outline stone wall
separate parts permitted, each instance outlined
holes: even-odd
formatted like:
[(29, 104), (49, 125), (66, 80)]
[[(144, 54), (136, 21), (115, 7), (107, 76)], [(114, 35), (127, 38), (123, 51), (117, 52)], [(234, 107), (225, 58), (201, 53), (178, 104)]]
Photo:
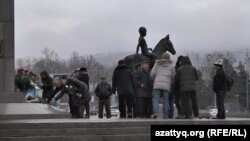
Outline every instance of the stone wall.
[(14, 91), (14, 42), (14, 0), (0, 0), (0, 95), (2, 95), (8, 93), (13, 93)]

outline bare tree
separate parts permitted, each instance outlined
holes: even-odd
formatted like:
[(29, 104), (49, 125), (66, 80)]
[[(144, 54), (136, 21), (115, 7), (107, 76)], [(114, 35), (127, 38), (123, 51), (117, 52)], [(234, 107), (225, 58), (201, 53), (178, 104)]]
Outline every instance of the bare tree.
[(34, 64), (38, 61), (36, 58), (30, 57), (26, 57), (24, 58), (20, 58), (16, 59), (16, 68), (24, 68), (30, 70), (35, 68), (33, 68)]
[(44, 70), (46, 70), (51, 73), (53, 73), (60, 72), (62, 67), (62, 63), (59, 58), (57, 53), (53, 50), (51, 50), (47, 48), (45, 48), (42, 52), (43, 55), (44, 56), (39, 59), (38, 60), (34, 65), (34, 67), (36, 70), (36, 71), (40, 72)]
[(81, 55), (77, 52), (73, 52), (70, 57), (69, 61), (70, 65), (69, 67), (73, 70), (76, 68), (85, 67), (89, 69), (89, 70), (102, 69), (103, 69), (103, 66), (98, 63), (93, 55)]

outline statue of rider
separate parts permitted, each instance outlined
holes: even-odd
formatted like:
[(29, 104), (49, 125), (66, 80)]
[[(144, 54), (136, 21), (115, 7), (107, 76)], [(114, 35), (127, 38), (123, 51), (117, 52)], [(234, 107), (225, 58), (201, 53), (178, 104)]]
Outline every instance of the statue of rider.
[(144, 37), (146, 36), (147, 31), (145, 27), (140, 27), (139, 30), (140, 37), (139, 38), (137, 47), (136, 54), (138, 54), (139, 50), (140, 47), (141, 49), (141, 53), (146, 56), (150, 58), (152, 60), (154, 60), (156, 57), (156, 55), (152, 53), (149, 52), (150, 49), (152, 52), (152, 48), (148, 48), (147, 45), (146, 41)]

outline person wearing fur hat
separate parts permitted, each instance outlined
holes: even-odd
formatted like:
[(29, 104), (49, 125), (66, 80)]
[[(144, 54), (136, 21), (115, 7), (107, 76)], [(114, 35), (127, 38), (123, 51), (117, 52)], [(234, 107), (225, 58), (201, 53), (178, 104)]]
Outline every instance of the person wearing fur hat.
[(217, 117), (215, 118), (221, 119), (225, 119), (225, 115), (224, 100), (226, 95), (227, 87), (226, 77), (225, 73), (223, 69), (223, 61), (224, 60), (220, 59), (214, 63), (214, 67), (216, 71), (216, 73), (214, 77), (213, 86), (213, 90), (216, 94), (216, 102), (218, 110)]
[(169, 53), (163, 53), (160, 60), (156, 60), (155, 64), (152, 70), (151, 71), (150, 75), (153, 81), (154, 81), (153, 86), (153, 96), (152, 100), (153, 106), (153, 118), (157, 118), (158, 114), (159, 104), (161, 96), (163, 97), (163, 112), (164, 118), (168, 118), (169, 100), (169, 94), (171, 87), (172, 82), (173, 84), (175, 74), (175, 70), (171, 60), (170, 61), (170, 57)]

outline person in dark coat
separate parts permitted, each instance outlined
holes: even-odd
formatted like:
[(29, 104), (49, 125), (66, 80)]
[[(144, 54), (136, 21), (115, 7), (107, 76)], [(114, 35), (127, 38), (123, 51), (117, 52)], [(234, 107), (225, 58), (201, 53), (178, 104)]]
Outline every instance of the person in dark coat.
[(177, 69), (176, 78), (176, 82), (180, 89), (181, 95), (181, 108), (183, 112), (184, 115), (185, 116), (180, 118), (192, 118), (192, 110), (193, 112), (195, 117), (198, 118), (199, 116), (199, 111), (196, 93), (196, 81), (197, 81), (199, 77), (198, 76), (197, 70), (193, 67), (189, 58), (190, 57), (185, 56), (182, 60), (183, 65)]
[(59, 99), (66, 93), (71, 96), (70, 103), (72, 112), (71, 110), (72, 119), (73, 118), (82, 118), (83, 116), (83, 105), (87, 102), (89, 102), (91, 98), (89, 92), (89, 90), (86, 84), (77, 79), (73, 77), (70, 77), (66, 78), (65, 76), (61, 76), (63, 77), (60, 77), (61, 85), (62, 83), (62, 88), (60, 92), (54, 99), (54, 100), (58, 100)]
[[(76, 76), (78, 80), (79, 80), (87, 84), (88, 88), (89, 86), (89, 76), (87, 70), (87, 68), (83, 67), (81, 69), (80, 67), (79, 75)], [(90, 116), (90, 107), (89, 103), (85, 103), (84, 108), (85, 106), (86, 114), (85, 118), (89, 118)]]
[(136, 79), (140, 71), (140, 63), (136, 65), (134, 70), (133, 71), (132, 75), (133, 75), (135, 91), (134, 96), (133, 95), (134, 99), (133, 97), (134, 100), (133, 105), (134, 103), (133, 108), (133, 116), (134, 118), (138, 117), (139, 112), (138, 109), (138, 89), (136, 85)]
[(150, 62), (143, 61), (140, 66), (140, 69), (135, 76), (135, 83), (138, 93), (138, 117), (145, 118), (150, 118), (152, 113), (152, 96), (153, 86), (153, 82), (150, 77), (149, 70), (149, 68)]
[(15, 86), (16, 90), (17, 90), (21, 92), (23, 92), (24, 88), (23, 81), (22, 82), (24, 70), (25, 69), (21, 68), (17, 70), (17, 74), (15, 76)]
[[(134, 100), (134, 96), (135, 90), (133, 82), (133, 76), (132, 71), (128, 66), (127, 68), (126, 63), (124, 60), (120, 60), (118, 63), (118, 65), (115, 69), (113, 73), (112, 84), (112, 92), (115, 94), (117, 90), (119, 103), (120, 118), (126, 118), (128, 114), (128, 118), (132, 118), (132, 108)], [(127, 112), (126, 110), (127, 108)]]
[(53, 80), (49, 75), (47, 71), (42, 71), (40, 74), (42, 82), (41, 86), (40, 84), (41, 89), (43, 89), (43, 95), (42, 93), (43, 103), (47, 103), (50, 102), (51, 99), (50, 99), (53, 92)]
[(213, 86), (213, 90), (216, 94), (216, 100), (218, 111), (217, 116), (216, 118), (220, 119), (224, 119), (226, 118), (225, 114), (224, 101), (226, 94), (227, 88), (226, 77), (225, 73), (223, 69), (223, 61), (224, 60), (220, 59), (214, 63), (214, 67), (216, 71), (216, 75), (214, 77)]
[(105, 107), (106, 115), (107, 118), (111, 118), (111, 114), (110, 101), (110, 97), (112, 94), (112, 90), (111, 86), (107, 81), (105, 77), (103, 77), (102, 76), (101, 81), (97, 86), (95, 90), (95, 93), (98, 98), (99, 98), (98, 105), (98, 111), (99, 115), (98, 113), (99, 118), (103, 118), (103, 107)]
[[(174, 87), (173, 85), (174, 91), (173, 89), (174, 97), (174, 102), (176, 106), (177, 110), (177, 117), (175, 118), (178, 118), (182, 116), (180, 101), (180, 97), (181, 95), (179, 86), (175, 81)], [(175, 67), (176, 73), (178, 69), (183, 63), (182, 62), (183, 56), (179, 56), (177, 59), (176, 65)]]
[(87, 70), (87, 68), (83, 67), (81, 69), (80, 67), (79, 75), (77, 75), (77, 79), (78, 79), (83, 82), (87, 84), (89, 88), (89, 76)]

